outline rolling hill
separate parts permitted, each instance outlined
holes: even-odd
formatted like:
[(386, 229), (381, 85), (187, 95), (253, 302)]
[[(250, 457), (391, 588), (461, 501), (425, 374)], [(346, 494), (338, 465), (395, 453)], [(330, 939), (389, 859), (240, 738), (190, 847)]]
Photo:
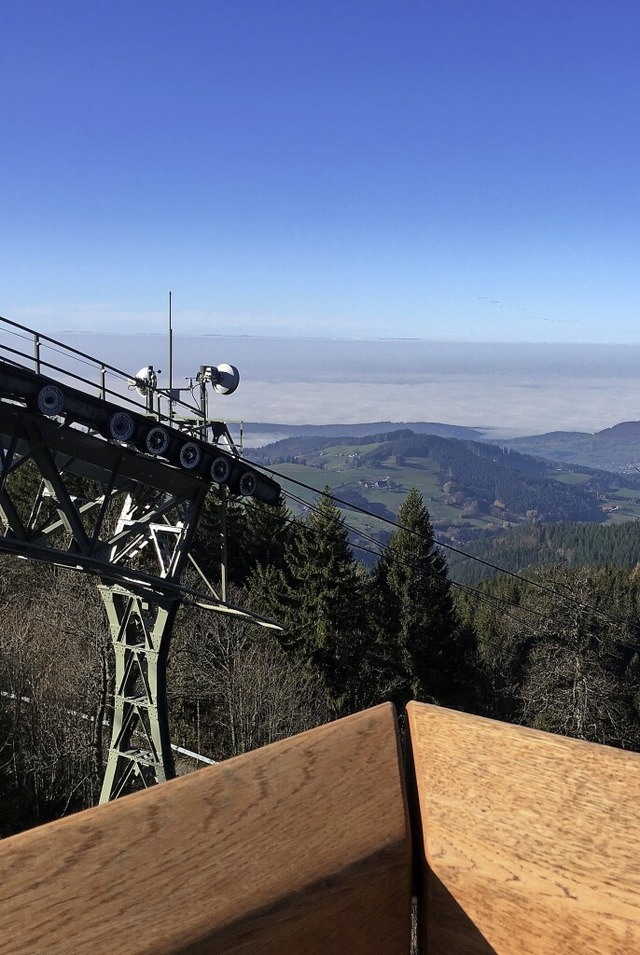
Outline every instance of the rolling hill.
[(636, 473), (640, 465), (640, 421), (631, 421), (621, 423), (593, 434), (580, 432), (555, 432), (500, 441), (502, 447), (509, 448), (528, 454), (538, 455), (550, 460), (566, 462), (623, 473)]
[(529, 455), (542, 457), (551, 461), (634, 475), (640, 467), (640, 420), (620, 423), (595, 433), (568, 431), (557, 431), (515, 438), (493, 437), (491, 428), (482, 429), (431, 422), (412, 422), (408, 423), (374, 422), (356, 424), (288, 425), (265, 423), (244, 423), (244, 435), (248, 446), (263, 445), (291, 437), (308, 437), (314, 439), (329, 437), (339, 438), (350, 437), (355, 439), (403, 430), (409, 430), (416, 434), (424, 434), (494, 444)]
[(382, 517), (393, 519), (410, 488), (415, 485), (423, 495), (439, 539), (460, 544), (518, 525), (567, 521), (593, 523), (618, 523), (640, 517), (640, 475), (622, 475), (573, 464), (562, 464), (481, 442), (421, 434), (407, 429), (363, 437), (324, 437), (307, 435), (288, 438), (251, 452), (252, 459), (275, 469), (285, 489), (298, 497), (301, 509), (327, 484), (349, 510), (349, 523), (357, 529), (384, 539), (390, 528), (353, 508), (364, 508)]

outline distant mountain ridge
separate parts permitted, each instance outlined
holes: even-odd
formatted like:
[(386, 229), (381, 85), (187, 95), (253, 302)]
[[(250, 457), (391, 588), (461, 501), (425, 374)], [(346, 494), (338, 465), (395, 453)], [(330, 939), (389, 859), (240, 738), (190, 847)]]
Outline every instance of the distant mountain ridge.
[(278, 435), (283, 438), (299, 436), (354, 437), (362, 437), (407, 429), (419, 434), (431, 434), (447, 437), (481, 441), (485, 432), (475, 428), (435, 422), (400, 422), (380, 421), (376, 422), (341, 424), (311, 424), (291, 425), (272, 423), (243, 422), (244, 434), (250, 436), (269, 435)]
[[(411, 486), (418, 487), (430, 512), (438, 541), (455, 546), (447, 555), (452, 578), (464, 584), (476, 584), (499, 573), (498, 567), (518, 574), (546, 564), (634, 566), (640, 558), (640, 474), (632, 467), (627, 474), (590, 467), (582, 462), (589, 453), (610, 456), (623, 450), (629, 454), (640, 439), (640, 422), (625, 422), (597, 433), (557, 432), (491, 444), (486, 441), (453, 438), (403, 429), (360, 436), (299, 434), (249, 452), (253, 459), (273, 468), (286, 491), (289, 477), (296, 495), (329, 485), (350, 523), (352, 546), (361, 548), (360, 559), (372, 563), (371, 535), (385, 543), (390, 533), (385, 524), (376, 524), (375, 515), (392, 521)], [(522, 452), (529, 448), (556, 452), (556, 460)], [(304, 500), (311, 504), (315, 495), (307, 492)], [(480, 559), (480, 563), (463, 556), (463, 552)]]
[(318, 490), (328, 484), (337, 498), (362, 507), (366, 502), (383, 506), (387, 515), (395, 512), (412, 485), (422, 492), (441, 540), (461, 541), (475, 538), (479, 534), (516, 524), (564, 521), (599, 523), (607, 521), (610, 515), (618, 521), (634, 519), (640, 506), (640, 476), (610, 473), (576, 464), (563, 465), (483, 442), (446, 438), (431, 434), (418, 434), (407, 429), (362, 437), (303, 435), (288, 438), (251, 452), (251, 459), (276, 469), (277, 479), (288, 477)]
[(640, 421), (626, 421), (595, 433), (557, 431), (539, 435), (502, 440), (498, 442), (500, 446), (513, 449), (522, 453), (537, 455), (553, 461), (580, 464), (589, 467), (622, 473), (635, 473), (640, 467)]
[(381, 421), (353, 424), (291, 425), (245, 422), (244, 431), (249, 447), (255, 440), (263, 444), (291, 437), (368, 437), (401, 430), (409, 430), (416, 434), (430, 435), (493, 444), (552, 461), (625, 474), (635, 474), (640, 468), (640, 421), (625, 421), (595, 433), (574, 431), (556, 431), (535, 435), (510, 438), (493, 437), (491, 428), (481, 429), (438, 422), (393, 422)]

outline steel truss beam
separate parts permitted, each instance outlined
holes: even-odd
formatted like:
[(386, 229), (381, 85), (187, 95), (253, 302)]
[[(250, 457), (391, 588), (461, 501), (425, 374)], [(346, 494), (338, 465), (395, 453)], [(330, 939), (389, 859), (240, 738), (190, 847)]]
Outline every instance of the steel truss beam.
[(115, 585), (106, 584), (100, 587), (110, 623), (115, 655), (114, 713), (110, 748), (99, 802), (109, 801), (134, 788), (142, 788), (175, 776), (169, 733), (166, 702), (166, 663), (171, 632), (179, 601), (167, 604), (146, 600)]
[(17, 406), (0, 401), (0, 519), (6, 531), (0, 539), (0, 551), (96, 574), (110, 625), (115, 657), (114, 716), (108, 760), (100, 798), (103, 802), (172, 777), (175, 773), (169, 735), (166, 683), (166, 665), (174, 620), (182, 601), (270, 626), (275, 624), (226, 603), (224, 589), (220, 596), (212, 586), (206, 598), (180, 585), (198, 520), (210, 485), (200, 477), (177, 470), (169, 464), (108, 442)]

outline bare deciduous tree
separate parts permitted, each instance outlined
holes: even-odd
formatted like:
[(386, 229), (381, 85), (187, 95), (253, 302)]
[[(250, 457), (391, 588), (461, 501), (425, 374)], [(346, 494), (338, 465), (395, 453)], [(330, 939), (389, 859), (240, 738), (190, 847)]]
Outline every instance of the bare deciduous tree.
[[(236, 619), (203, 611), (190, 610), (182, 615), (171, 656), (169, 685), (176, 704), (175, 718), (185, 720), (185, 711), (190, 711), (192, 740), (218, 759), (239, 754), (312, 727), (330, 719), (323, 694), (309, 670), (286, 654), (269, 632)], [(246, 605), (247, 593), (231, 593), (231, 602)]]
[(0, 701), (1, 710), (0, 763), (4, 793), (1, 831), (13, 831), (94, 803), (102, 775), (103, 728), (110, 677), (110, 644), (104, 611), (94, 582), (78, 574), (8, 560), (3, 562), (2, 611), (0, 629)]

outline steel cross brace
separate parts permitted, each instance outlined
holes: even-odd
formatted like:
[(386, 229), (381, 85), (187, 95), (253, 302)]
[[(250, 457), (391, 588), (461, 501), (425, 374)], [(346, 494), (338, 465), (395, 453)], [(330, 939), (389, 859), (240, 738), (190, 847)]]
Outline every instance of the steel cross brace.
[[(221, 554), (221, 596), (205, 578), (210, 597), (205, 597), (179, 583), (188, 558), (203, 576), (189, 551), (210, 483), (163, 462), (35, 413), (26, 408), (0, 399), (0, 551), (97, 575), (110, 626), (115, 658), (114, 722), (100, 802), (114, 799), (132, 789), (146, 787), (175, 775), (169, 736), (166, 682), (166, 666), (173, 626), (181, 601), (279, 629), (277, 624), (226, 602), (224, 545)], [(115, 529), (113, 525), (113, 509), (125, 497)], [(224, 538), (224, 494), (221, 517)], [(73, 487), (82, 487), (80, 498)]]
[(123, 795), (127, 791), (167, 780), (175, 775), (170, 739), (166, 695), (166, 663), (171, 633), (179, 602), (175, 600), (168, 603), (146, 600), (115, 585), (103, 584), (99, 588), (107, 610), (111, 630), (115, 657), (114, 715), (109, 753), (99, 802), (105, 802)]
[[(120, 585), (103, 581), (99, 588), (107, 611), (113, 643), (115, 659), (114, 712), (110, 748), (100, 798), (101, 803), (117, 798), (132, 789), (145, 788), (173, 777), (175, 772), (170, 740), (166, 683), (166, 666), (173, 624), (181, 601), (178, 597), (143, 596)], [(168, 582), (178, 583), (189, 554), (189, 549), (207, 490), (198, 488), (183, 500), (167, 500), (167, 495), (147, 489), (127, 496), (113, 541), (111, 560), (114, 564), (139, 554), (149, 545), (149, 552), (159, 565), (159, 576)], [(171, 523), (168, 514), (173, 508), (176, 513), (175, 523)], [(128, 546), (121, 548), (123, 538), (128, 536)]]
[[(31, 415), (28, 411), (0, 403), (0, 523), (5, 527), (0, 536), (0, 551), (86, 570), (101, 578), (100, 590), (107, 612), (115, 655), (114, 722), (100, 801), (116, 798), (129, 790), (171, 778), (175, 774), (169, 736), (166, 685), (166, 664), (173, 624), (183, 595), (179, 586), (197, 522), (210, 485), (182, 474), (166, 464), (141, 458), (136, 454)], [(74, 473), (86, 471), (86, 461), (102, 489), (90, 499), (75, 497), (69, 486)], [(14, 481), (31, 465), (27, 497), (14, 494)], [(115, 530), (109, 520), (110, 508), (125, 496)]]

